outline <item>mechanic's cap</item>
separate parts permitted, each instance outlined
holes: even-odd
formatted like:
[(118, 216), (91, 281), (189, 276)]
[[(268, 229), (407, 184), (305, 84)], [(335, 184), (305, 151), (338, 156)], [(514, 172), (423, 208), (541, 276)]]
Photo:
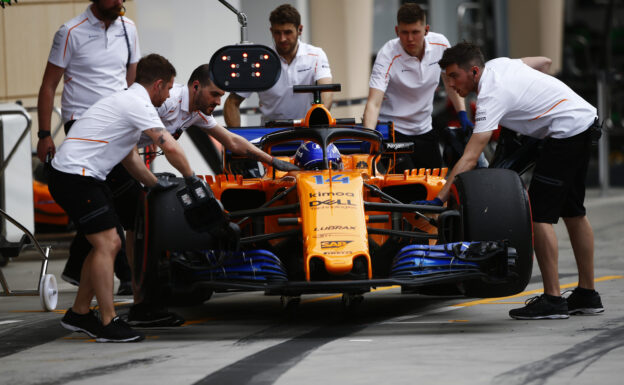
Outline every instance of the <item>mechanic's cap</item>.
[[(300, 145), (295, 154), (295, 158), (294, 163), (301, 168), (307, 170), (319, 170), (323, 169), (323, 152), (321, 147), (319, 144), (312, 142), (305, 142)], [(335, 145), (332, 143), (327, 146), (327, 156), (328, 160), (331, 164), (332, 169), (337, 170), (342, 170), (343, 166), (341, 155), (339, 151)]]

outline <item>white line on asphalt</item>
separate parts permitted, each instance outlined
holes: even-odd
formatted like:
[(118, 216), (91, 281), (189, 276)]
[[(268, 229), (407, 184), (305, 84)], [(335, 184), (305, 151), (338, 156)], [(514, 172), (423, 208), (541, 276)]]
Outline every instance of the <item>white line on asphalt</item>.
[(15, 323), (20, 322), (22, 322), (22, 320), (7, 320), (3, 321), (0, 321), (0, 325), (7, 324)]
[(372, 339), (351, 339), (348, 341), (353, 342), (372, 342)]

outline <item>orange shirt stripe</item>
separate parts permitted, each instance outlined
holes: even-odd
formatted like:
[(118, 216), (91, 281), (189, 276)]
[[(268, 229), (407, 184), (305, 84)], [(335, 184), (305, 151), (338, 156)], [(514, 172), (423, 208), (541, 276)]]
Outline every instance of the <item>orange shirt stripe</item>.
[(385, 76), (387, 78), (391, 68), (395, 60), (401, 56), (401, 54), (394, 56), (389, 66)]
[(65, 44), (64, 49), (64, 53), (63, 58), (65, 58), (66, 51), (69, 37), (72, 30), (77, 27), (89, 19), (87, 18), (81, 21), (81, 22), (69, 29), (67, 35)]
[(78, 140), (94, 142), (104, 143), (108, 143), (108, 141), (97, 140), (91, 139), (80, 138), (72, 137), (68, 137), (65, 139), (70, 140)]
[(198, 111), (198, 114), (207, 124), (208, 122), (206, 118), (202, 113)]
[(445, 44), (439, 43), (434, 43), (430, 42), (429, 44), (433, 45), (437, 45), (445, 47), (449, 47)]
[(567, 99), (563, 99), (559, 101), (549, 109), (545, 112), (536, 117), (529, 120), (530, 121), (536, 120), (549, 112), (556, 107), (561, 103), (565, 101), (567, 101)]

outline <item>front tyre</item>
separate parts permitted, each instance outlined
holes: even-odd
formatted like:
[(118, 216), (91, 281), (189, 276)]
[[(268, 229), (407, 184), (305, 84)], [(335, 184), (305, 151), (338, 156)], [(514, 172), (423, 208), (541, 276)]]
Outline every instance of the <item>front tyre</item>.
[(518, 174), (513, 171), (502, 169), (479, 169), (460, 174), (456, 177), (449, 202), (449, 207), (458, 209), (461, 215), (460, 236), (457, 240), (478, 241), (508, 240), (511, 246), (516, 249), (518, 256), (516, 266), (510, 266), (510, 272), (517, 274), (517, 278), (513, 282), (495, 284), (482, 281), (467, 281), (463, 283), (466, 295), (474, 297), (500, 297), (515, 294), (522, 291), (527, 285), (531, 277), (533, 248), (532, 237), (532, 223), (528, 195), (524, 185)]

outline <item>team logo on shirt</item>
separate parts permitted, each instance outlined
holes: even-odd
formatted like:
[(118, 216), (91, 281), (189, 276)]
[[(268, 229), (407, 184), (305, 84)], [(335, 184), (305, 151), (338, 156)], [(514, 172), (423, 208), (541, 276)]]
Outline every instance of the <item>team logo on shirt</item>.
[(485, 121), (486, 119), (486, 110), (484, 109), (480, 109), (476, 111), (475, 117), (475, 121)]
[(312, 67), (306, 67), (308, 68), (303, 68), (297, 69), (297, 72), (303, 72), (308, 71), (312, 69)]

